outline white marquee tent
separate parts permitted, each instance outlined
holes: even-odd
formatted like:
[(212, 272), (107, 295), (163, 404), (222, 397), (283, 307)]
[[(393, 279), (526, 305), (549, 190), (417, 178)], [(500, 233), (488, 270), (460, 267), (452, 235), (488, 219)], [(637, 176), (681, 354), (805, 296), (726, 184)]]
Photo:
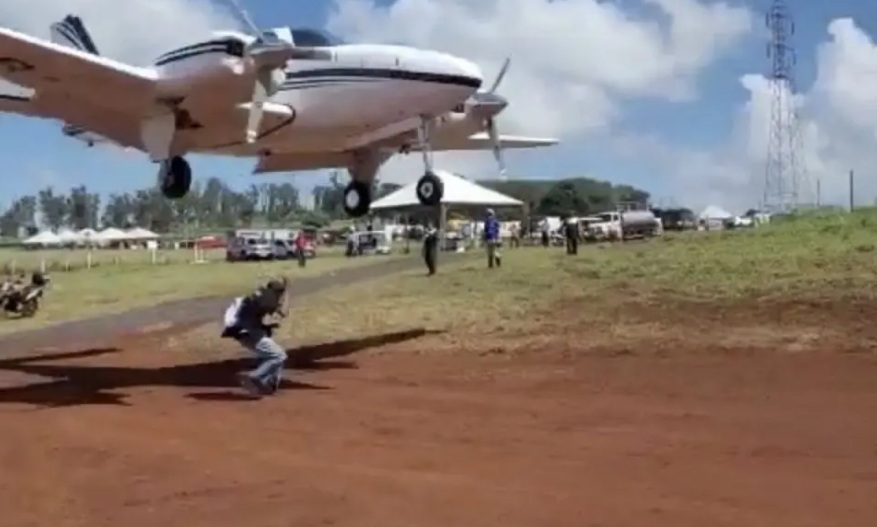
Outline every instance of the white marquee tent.
[(57, 236), (62, 244), (74, 244), (79, 243), (82, 239), (79, 233), (73, 231), (68, 229), (64, 229), (58, 232)]
[[(443, 181), (444, 189), (442, 205), (451, 206), (479, 206), (488, 207), (523, 206), (523, 202), (477, 184), (458, 175), (446, 171), (436, 170), (436, 175)], [(374, 211), (382, 210), (401, 209), (421, 206), (416, 194), (416, 181), (415, 181), (372, 203), (370, 209)]]
[(115, 228), (108, 228), (99, 232), (93, 237), (96, 241), (101, 242), (110, 242), (123, 241), (129, 239), (125, 232)]
[(136, 227), (126, 232), (125, 234), (128, 240), (155, 240), (161, 237), (159, 235), (147, 229)]
[(97, 240), (97, 231), (90, 228), (86, 228), (81, 230), (77, 233), (81, 241), (86, 243)]
[(699, 218), (703, 220), (726, 220), (734, 218), (733, 215), (722, 208), (717, 206), (708, 206), (700, 213)]
[(27, 246), (52, 246), (61, 245), (63, 242), (59, 236), (50, 231), (46, 230), (39, 233), (23, 241), (22, 243)]

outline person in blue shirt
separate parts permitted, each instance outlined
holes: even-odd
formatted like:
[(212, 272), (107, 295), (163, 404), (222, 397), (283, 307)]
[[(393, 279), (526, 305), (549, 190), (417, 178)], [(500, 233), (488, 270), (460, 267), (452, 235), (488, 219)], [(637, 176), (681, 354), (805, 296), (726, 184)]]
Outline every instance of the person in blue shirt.
[(493, 268), (495, 263), (497, 267), (501, 267), (501, 257), (500, 248), (501, 244), (500, 225), (492, 209), (488, 209), (484, 226), (484, 240), (486, 245), (488, 258), (488, 267)]

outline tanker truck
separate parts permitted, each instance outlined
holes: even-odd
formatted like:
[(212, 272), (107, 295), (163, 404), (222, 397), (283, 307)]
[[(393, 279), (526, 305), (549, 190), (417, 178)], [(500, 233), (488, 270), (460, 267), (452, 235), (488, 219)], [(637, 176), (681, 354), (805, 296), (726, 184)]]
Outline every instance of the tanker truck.
[(651, 210), (624, 210), (622, 211), (610, 211), (595, 215), (600, 221), (592, 223), (588, 228), (587, 237), (592, 241), (620, 241), (637, 238), (647, 238), (662, 235), (662, 223)]

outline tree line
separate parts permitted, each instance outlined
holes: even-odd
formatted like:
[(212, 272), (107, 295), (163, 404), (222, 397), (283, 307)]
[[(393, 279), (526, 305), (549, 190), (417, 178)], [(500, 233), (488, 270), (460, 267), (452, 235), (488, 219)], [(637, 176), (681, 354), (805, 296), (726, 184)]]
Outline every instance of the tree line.
[[(243, 190), (233, 189), (217, 177), (195, 183), (187, 196), (178, 200), (167, 200), (155, 186), (127, 193), (109, 195), (104, 199), (84, 185), (75, 186), (65, 193), (48, 187), (33, 195), (18, 197), (0, 214), (0, 235), (8, 238), (35, 233), (38, 225), (55, 230), (139, 226), (160, 233), (179, 232), (186, 229), (204, 230), (286, 225), (292, 223), (322, 226), (337, 218), (343, 218), (343, 190), (347, 183), (347, 176), (337, 172), (330, 176), (328, 184), (316, 187), (313, 192), (314, 206), (312, 211), (302, 208), (298, 188), (291, 183), (274, 183), (254, 184)], [(612, 208), (620, 201), (648, 201), (649, 193), (627, 185), (617, 185), (587, 178), (572, 178), (558, 181), (517, 179), (485, 182), (485, 186), (525, 202), (531, 215), (591, 214)], [(398, 189), (400, 185), (376, 181), (375, 200)], [(511, 218), (520, 214), (511, 212)]]

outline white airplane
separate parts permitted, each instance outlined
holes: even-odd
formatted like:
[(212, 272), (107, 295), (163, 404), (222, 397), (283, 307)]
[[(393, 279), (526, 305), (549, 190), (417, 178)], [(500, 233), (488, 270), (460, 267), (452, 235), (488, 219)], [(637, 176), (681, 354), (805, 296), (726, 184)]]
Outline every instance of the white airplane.
[(158, 57), (150, 67), (136, 67), (102, 56), (79, 17), (70, 16), (51, 26), (51, 42), (0, 27), (0, 76), (33, 92), (27, 96), (0, 96), (0, 111), (63, 121), (63, 132), (88, 144), (108, 143), (145, 152), (154, 163), (159, 163), (158, 184), (166, 198), (182, 198), (189, 190), (193, 179), (186, 153), (200, 153), (259, 158), (254, 173), (297, 171), (345, 167), (352, 178), (344, 193), (344, 210), (353, 218), (369, 212), (372, 182), (383, 163), (396, 153), (422, 152), (426, 171), (416, 187), (421, 204), (436, 206), (443, 196), (441, 180), (433, 173), (432, 150), (493, 150), (503, 172), (502, 149), (555, 145), (556, 139), (499, 136), (493, 119), (509, 103), (495, 92), (508, 67), (508, 60), (489, 91), (477, 91), (484, 84), (481, 70), (470, 61), (444, 53), (390, 45), (335, 45), (328, 36), (312, 30), (283, 27), (261, 32), (241, 8), (238, 13), (253, 32), (225, 31), (215, 33), (213, 39), (176, 49)]

